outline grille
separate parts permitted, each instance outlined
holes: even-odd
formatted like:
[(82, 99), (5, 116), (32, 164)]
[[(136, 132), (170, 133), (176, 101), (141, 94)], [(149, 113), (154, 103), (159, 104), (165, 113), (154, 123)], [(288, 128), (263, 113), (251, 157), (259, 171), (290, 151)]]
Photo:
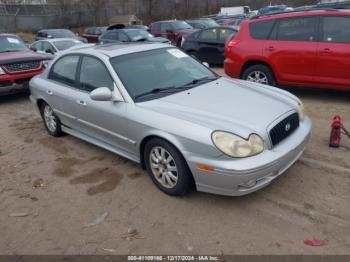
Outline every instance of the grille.
[(294, 113), (283, 120), (270, 130), (270, 138), (273, 146), (275, 146), (291, 135), (296, 129), (298, 129), (300, 122), (298, 113)]
[(31, 61), (29, 62), (25, 62), (9, 64), (4, 65), (4, 66), (6, 70), (7, 71), (11, 73), (26, 71), (36, 70), (40, 69), (41, 65), (41, 61)]

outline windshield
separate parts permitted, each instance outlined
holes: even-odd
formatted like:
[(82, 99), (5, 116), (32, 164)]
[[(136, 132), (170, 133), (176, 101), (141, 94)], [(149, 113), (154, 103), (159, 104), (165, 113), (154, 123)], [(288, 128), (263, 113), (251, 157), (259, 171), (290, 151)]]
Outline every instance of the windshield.
[(0, 53), (9, 52), (25, 51), (29, 50), (29, 49), (22, 40), (14, 36), (1, 36), (0, 39)]
[(183, 21), (176, 21), (178, 22), (173, 22), (172, 25), (175, 31), (176, 30), (192, 29), (193, 29), (193, 27), (187, 23)]
[(219, 24), (214, 21), (215, 20), (210, 19), (206, 19), (204, 20), (203, 18), (202, 23), (204, 24), (208, 27), (215, 27), (219, 25)]
[(176, 48), (164, 48), (155, 50), (148, 51), (119, 56), (111, 59), (111, 64), (131, 96), (136, 102), (140, 102), (155, 99), (191, 88), (197, 86), (206, 82), (215, 80), (218, 77), (212, 71), (191, 57)]
[(48, 34), (55, 38), (75, 38), (76, 36), (72, 31), (66, 30), (51, 30), (53, 31), (49, 31)]
[(76, 45), (82, 44), (82, 42), (78, 40), (64, 40), (60, 41), (55, 41), (54, 44), (59, 51), (62, 51), (72, 47)]
[(152, 35), (146, 31), (142, 30), (134, 30), (126, 32), (127, 34), (132, 40), (133, 41), (147, 40), (154, 37), (152, 36), (154, 35)]

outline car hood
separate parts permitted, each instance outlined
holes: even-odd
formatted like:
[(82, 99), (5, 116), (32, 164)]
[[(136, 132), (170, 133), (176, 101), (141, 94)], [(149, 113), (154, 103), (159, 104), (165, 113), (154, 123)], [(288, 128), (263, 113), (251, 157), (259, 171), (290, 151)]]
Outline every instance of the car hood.
[(53, 58), (49, 55), (37, 53), (32, 51), (20, 51), (18, 52), (14, 52), (0, 53), (0, 64), (6, 64), (22, 62), (33, 61), (49, 60)]
[(257, 133), (262, 136), (266, 136), (268, 126), (278, 118), (285, 114), (294, 110), (297, 111), (298, 103), (298, 99), (289, 93), (284, 91), (280, 91), (276, 88), (253, 84), (244, 81), (221, 78), (216, 81), (199, 86), (190, 90), (172, 95), (159, 99), (137, 104), (147, 109), (173, 117), (201, 125), (214, 130), (222, 130), (234, 133), (246, 138), (252, 133)]

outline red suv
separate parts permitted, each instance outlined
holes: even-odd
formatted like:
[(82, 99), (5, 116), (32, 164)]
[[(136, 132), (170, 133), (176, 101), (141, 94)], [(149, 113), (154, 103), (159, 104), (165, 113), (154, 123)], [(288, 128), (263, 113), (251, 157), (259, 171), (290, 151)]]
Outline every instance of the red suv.
[(168, 21), (162, 21), (156, 22), (150, 25), (150, 33), (154, 35), (156, 37), (163, 37), (169, 39), (173, 45), (180, 46), (181, 46), (182, 39), (188, 35), (196, 31), (193, 27), (184, 21), (176, 20), (172, 20)]
[(225, 73), (232, 77), (271, 85), (328, 88), (343, 90), (350, 90), (350, 11), (342, 10), (310, 10), (273, 15), (256, 18), (243, 22), (240, 30), (236, 37), (227, 40), (225, 48)]
[(52, 57), (48, 55), (36, 53), (30, 50), (25, 44), (21, 38), (11, 34), (0, 34), (0, 95), (3, 95), (11, 93), (27, 91), (29, 80), (34, 76), (42, 73), (45, 68), (42, 61), (51, 59)]

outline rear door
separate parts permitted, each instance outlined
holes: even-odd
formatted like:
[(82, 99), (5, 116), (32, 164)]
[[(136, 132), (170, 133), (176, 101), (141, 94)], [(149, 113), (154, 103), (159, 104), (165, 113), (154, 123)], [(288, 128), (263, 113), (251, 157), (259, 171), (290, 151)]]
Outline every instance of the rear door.
[(313, 83), (315, 78), (316, 63), (317, 55), (317, 35), (318, 17), (312, 16), (305, 17), (297, 17), (282, 19), (278, 19), (271, 34), (270, 40), (264, 42), (263, 54), (267, 61), (271, 64), (278, 79), (281, 85), (282, 84)]
[(316, 75), (318, 83), (336, 87), (340, 86), (350, 90), (350, 20), (350, 16), (325, 16), (321, 18), (321, 27), (320, 25), (321, 33), (320, 42), (318, 48), (318, 53), (316, 71)]
[(200, 34), (198, 38), (198, 57), (201, 61), (211, 63), (215, 63), (218, 61), (218, 57), (221, 57), (219, 49), (219, 44), (218, 40), (219, 30), (218, 28), (212, 28), (204, 30), (200, 33)]
[(49, 78), (50, 84), (48, 84), (45, 91), (49, 100), (48, 102), (55, 112), (63, 124), (71, 128), (75, 129), (79, 128), (77, 121), (77, 118), (79, 109), (78, 104), (80, 100), (80, 93), (78, 89), (77, 77), (78, 67), (80, 60), (80, 55), (66, 55), (61, 58), (53, 65), (49, 74)]

